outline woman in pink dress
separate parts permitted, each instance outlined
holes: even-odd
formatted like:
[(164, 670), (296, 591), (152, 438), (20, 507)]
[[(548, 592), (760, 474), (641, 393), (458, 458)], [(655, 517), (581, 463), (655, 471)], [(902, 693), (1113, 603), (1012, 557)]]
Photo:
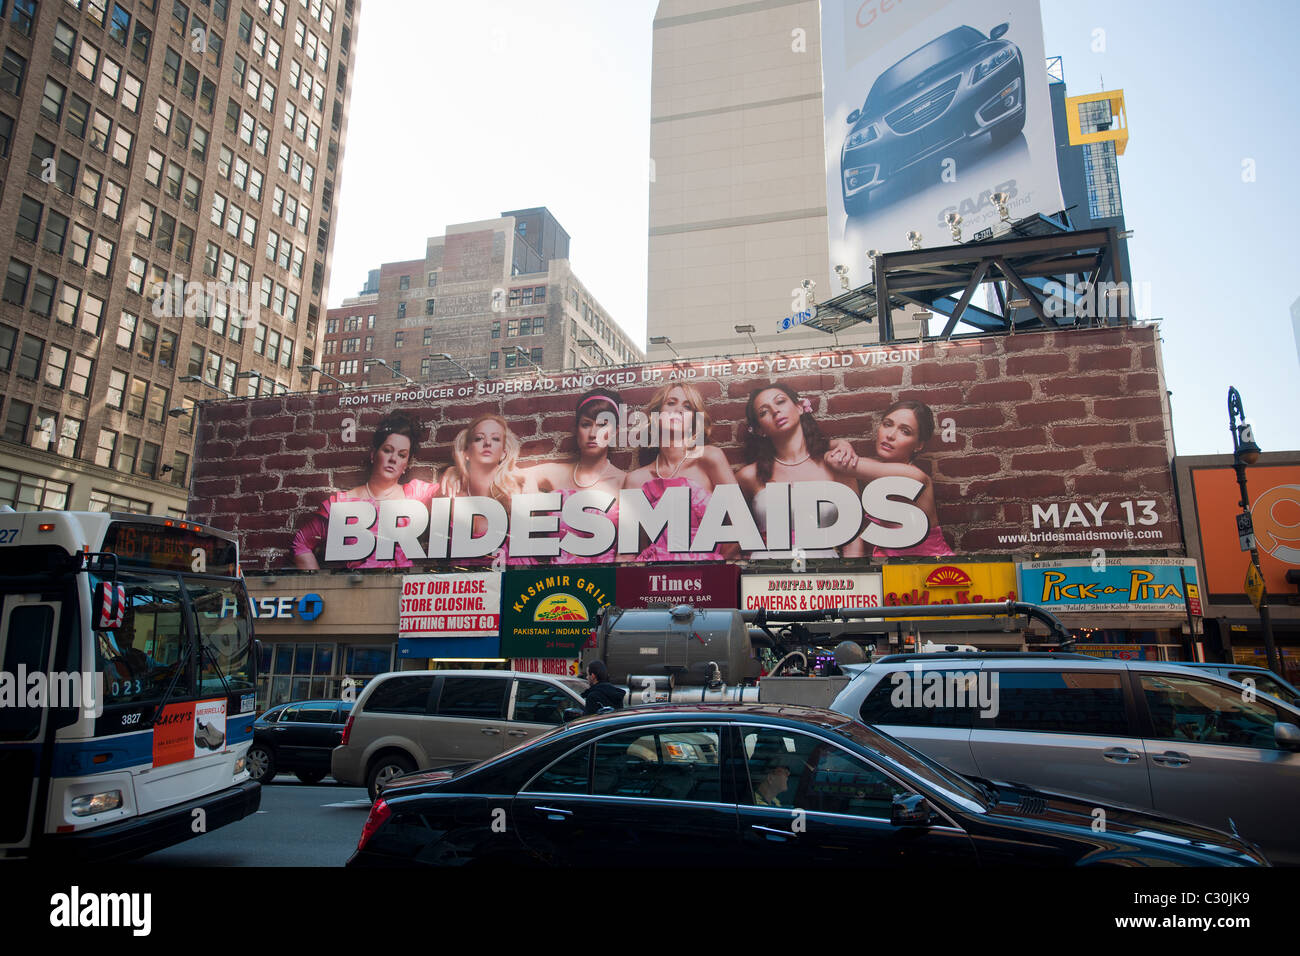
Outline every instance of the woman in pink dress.
[[(438, 491), (438, 483), (414, 479), (401, 483), (418, 451), (419, 440), (417, 427), (408, 414), (399, 411), (390, 413), (380, 420), (373, 435), (368, 477), (362, 485), (330, 495), (296, 532), (292, 545), (294, 566), (303, 570), (317, 570), (321, 567), (318, 552), (326, 537), (332, 505), (337, 502), (354, 501), (369, 501), (378, 509), (383, 501), (406, 498), (420, 501), (427, 506)], [(412, 563), (397, 545), (392, 560), (379, 560), (372, 554), (364, 560), (346, 562), (348, 568), (410, 568)], [(409, 519), (401, 518), (399, 524), (405, 526)]]
[[(783, 382), (755, 388), (750, 394), (745, 410), (748, 429), (745, 444), (745, 458), (749, 463), (740, 468), (736, 476), (750, 504), (760, 530), (766, 538), (768, 527), (768, 485), (772, 482), (834, 481), (849, 486), (857, 495), (858, 485), (855, 478), (834, 471), (825, 459), (829, 452), (848, 444), (837, 438), (833, 443), (823, 434), (812, 412), (811, 404)], [(838, 549), (838, 557), (865, 557), (865, 544), (857, 535)], [(796, 556), (796, 549), (751, 552), (750, 559), (787, 559)], [(818, 524), (827, 528), (838, 519), (838, 511), (832, 502), (823, 502)], [(806, 557), (837, 557), (836, 548), (798, 549)]]
[[(617, 497), (627, 473), (609, 461), (609, 449), (617, 429), (621, 399), (619, 393), (611, 389), (597, 388), (585, 393), (575, 406), (573, 435), (578, 455), (573, 462), (549, 462), (535, 466), (526, 472), (527, 490), (542, 492), (559, 491), (562, 505), (572, 495), (580, 491), (596, 490), (614, 495), (614, 503), (603, 513), (617, 526)], [(608, 548), (594, 556), (582, 556), (562, 550), (550, 562), (555, 564), (615, 562), (616, 536)], [(583, 538), (591, 537), (585, 532), (570, 528), (561, 517), (556, 537), (562, 539), (571, 531)], [(583, 509), (595, 514), (596, 508)]]
[[(453, 444), (453, 464), (443, 474), (441, 495), (450, 498), (469, 496), (489, 497), (500, 503), (509, 515), (512, 496), (525, 491), (525, 475), (518, 465), (521, 444), (502, 417), (493, 413), (479, 416), (458, 434)], [(498, 561), (516, 565), (537, 564), (536, 558), (509, 558), (507, 541), (498, 553)], [(488, 531), (486, 515), (476, 514), (473, 520), (472, 536), (478, 538)], [(466, 564), (478, 562), (460, 561)]]
[[(690, 503), (690, 536), (694, 537), (716, 485), (736, 483), (735, 475), (723, 452), (716, 447), (707, 444), (710, 426), (703, 399), (698, 390), (690, 383), (676, 383), (659, 388), (648, 405), (646, 411), (657, 414), (657, 427), (651, 426), (652, 445), (642, 453), (650, 462), (626, 475), (622, 488), (641, 490), (653, 507), (671, 487), (688, 488)], [(735, 542), (725, 542), (708, 552), (670, 551), (667, 545), (666, 529), (636, 556), (637, 561), (696, 561), (723, 560), (738, 555), (739, 547)]]
[(926, 537), (915, 545), (905, 548), (874, 548), (873, 559), (878, 561), (888, 557), (917, 556), (948, 556), (954, 554), (939, 526), (932, 478), (913, 463), (933, 435), (935, 423), (933, 413), (926, 403), (912, 400), (897, 401), (887, 408), (877, 429), (871, 458), (858, 458), (849, 447), (836, 449), (826, 456), (832, 467), (865, 481), (889, 475), (903, 475), (921, 482), (924, 487), (913, 503), (924, 512), (930, 526)]

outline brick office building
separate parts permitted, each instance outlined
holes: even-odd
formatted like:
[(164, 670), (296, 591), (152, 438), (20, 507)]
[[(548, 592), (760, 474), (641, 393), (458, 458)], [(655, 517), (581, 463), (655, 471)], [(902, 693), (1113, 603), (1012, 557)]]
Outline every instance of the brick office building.
[(429, 238), (424, 258), (384, 264), (361, 293), (329, 311), (320, 364), (323, 390), (342, 384), (386, 384), (402, 377), (420, 382), (464, 378), (466, 369), (483, 378), (515, 371), (577, 369), (642, 361), (643, 352), (608, 314), (575, 275), (569, 263), (569, 236), (547, 208), (507, 211), (499, 219), (448, 226), (445, 235)]
[(0, 259), (7, 271), (0, 313), (0, 502), (20, 508), (90, 508), (178, 514), (186, 509), (196, 402), (232, 394), (270, 394), (299, 386), (295, 365), (314, 362), (330, 267), (334, 199), (339, 187), (360, 4), (357, 0), (18, 0), (0, 28), (3, 68), (0, 83), (0, 222)]

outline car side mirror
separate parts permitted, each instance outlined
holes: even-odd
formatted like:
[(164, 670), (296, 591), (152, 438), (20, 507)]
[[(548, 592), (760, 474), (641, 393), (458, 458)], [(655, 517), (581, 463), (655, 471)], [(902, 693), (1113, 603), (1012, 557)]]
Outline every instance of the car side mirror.
[(1274, 724), (1274, 734), (1276, 742), (1283, 748), (1292, 749), (1300, 748), (1300, 727), (1293, 723), (1279, 721)]
[(846, 121), (849, 125), (856, 123), (861, 116), (861, 111), (858, 109), (854, 109), (848, 116)]
[(891, 824), (896, 827), (927, 827), (933, 814), (925, 796), (919, 795), (894, 795), (891, 806)]
[(563, 710), (562, 717), (565, 723), (578, 719), (584, 716), (584, 710), (577, 708), (567, 708)]
[(1005, 22), (996, 26), (991, 30), (989, 35), (991, 39), (995, 40), (1000, 38), (1008, 32), (1009, 24)]

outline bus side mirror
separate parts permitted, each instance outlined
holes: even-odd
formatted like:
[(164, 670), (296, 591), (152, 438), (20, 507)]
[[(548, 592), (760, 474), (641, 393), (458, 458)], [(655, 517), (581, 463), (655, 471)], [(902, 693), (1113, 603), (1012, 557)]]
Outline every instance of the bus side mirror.
[(123, 623), (126, 604), (125, 586), (111, 582), (99, 582), (92, 597), (92, 609), (95, 615), (95, 630), (119, 630)]

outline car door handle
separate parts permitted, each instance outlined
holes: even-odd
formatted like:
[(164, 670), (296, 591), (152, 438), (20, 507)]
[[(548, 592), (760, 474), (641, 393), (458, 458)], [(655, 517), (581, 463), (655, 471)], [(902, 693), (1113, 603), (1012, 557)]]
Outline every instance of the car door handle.
[(1117, 763), (1126, 764), (1140, 758), (1142, 754), (1120, 747), (1116, 747), (1105, 750), (1102, 753), (1103, 758), (1109, 761)]
[(272, 730), (274, 732), (284, 732), (287, 728), (279, 726), (275, 726), (268, 729)]
[(562, 821), (573, 815), (573, 811), (543, 806), (535, 806), (533, 810), (545, 814), (547, 819), (555, 821)]
[(514, 737), (527, 737), (527, 732), (519, 730), (511, 730), (506, 732), (508, 735)]
[(485, 735), (500, 735), (501, 731), (496, 728), (481, 728), (481, 733)]
[(1187, 755), (1176, 752), (1168, 751), (1162, 754), (1156, 754), (1151, 757), (1152, 761), (1164, 766), (1175, 767), (1179, 767), (1190, 763), (1190, 759)]
[(780, 842), (785, 842), (795, 835), (795, 834), (788, 830), (772, 828), (755, 824), (750, 829), (766, 834), (768, 839)]

